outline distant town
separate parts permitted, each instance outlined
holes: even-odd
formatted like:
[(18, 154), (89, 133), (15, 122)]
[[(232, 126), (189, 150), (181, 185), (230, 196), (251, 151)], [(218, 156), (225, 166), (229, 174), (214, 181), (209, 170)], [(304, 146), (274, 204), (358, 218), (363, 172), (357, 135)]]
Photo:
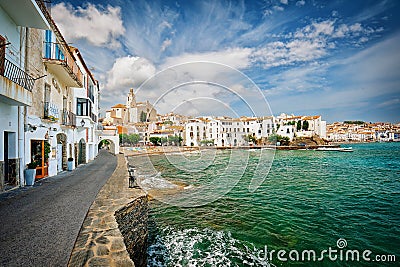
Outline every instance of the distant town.
[[(105, 131), (116, 131), (122, 136), (121, 143), (141, 145), (163, 145), (206, 146), (234, 146), (265, 145), (277, 141), (284, 145), (299, 139), (301, 140), (308, 139), (318, 140), (316, 144), (332, 142), (351, 142), (400, 141), (400, 124), (382, 123), (369, 123), (361, 121), (347, 121), (328, 124), (323, 120), (321, 115), (289, 115), (283, 113), (277, 116), (253, 117), (243, 116), (239, 118), (234, 118), (223, 116), (209, 116), (193, 117), (172, 113), (160, 115), (148, 101), (142, 102), (137, 102), (134, 90), (130, 88), (126, 104), (117, 104), (106, 111), (106, 117), (99, 120)], [(136, 138), (127, 138), (136, 134)]]
[[(41, 1), (27, 1), (26, 5), (18, 9), (11, 5), (2, 5), (0, 30), (0, 142), (4, 149), (0, 149), (0, 191), (5, 191), (20, 186), (28, 185), (27, 176), (33, 180), (56, 175), (64, 171), (73, 169), (95, 159), (101, 147), (109, 148), (111, 153), (118, 154), (120, 146), (177, 145), (189, 147), (211, 146), (224, 147), (259, 146), (268, 145), (292, 146), (298, 144), (322, 145), (332, 142), (354, 142), (399, 141), (400, 124), (382, 123), (370, 123), (355, 121), (327, 124), (320, 114), (305, 115), (281, 114), (277, 116), (231, 118), (224, 116), (211, 116), (193, 117), (172, 113), (162, 115), (147, 101), (137, 101), (133, 88), (128, 91), (126, 104), (116, 104), (101, 118), (99, 110), (100, 94), (100, 86), (98, 81), (84, 59), (78, 48), (71, 46), (65, 38), (48, 10), (49, 2)], [(30, 15), (20, 16), (21, 10)]]

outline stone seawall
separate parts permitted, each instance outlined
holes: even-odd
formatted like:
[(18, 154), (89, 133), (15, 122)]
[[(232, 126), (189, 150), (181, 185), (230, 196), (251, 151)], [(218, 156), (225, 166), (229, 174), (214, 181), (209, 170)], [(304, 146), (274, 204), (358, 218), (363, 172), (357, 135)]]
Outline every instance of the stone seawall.
[(121, 233), (124, 238), (124, 242), (128, 252), (131, 258), (134, 262), (136, 267), (143, 267), (147, 266), (147, 250), (148, 228), (148, 212), (147, 197), (143, 196), (138, 198), (131, 203), (127, 206), (117, 211), (115, 214), (119, 229)]
[(88, 212), (81, 229), (71, 254), (68, 266), (135, 266), (139, 267), (146, 266), (147, 234), (147, 196), (141, 189), (128, 188), (128, 172), (126, 162), (124, 156), (120, 154), (118, 156), (118, 165), (114, 172), (107, 182), (100, 191)]

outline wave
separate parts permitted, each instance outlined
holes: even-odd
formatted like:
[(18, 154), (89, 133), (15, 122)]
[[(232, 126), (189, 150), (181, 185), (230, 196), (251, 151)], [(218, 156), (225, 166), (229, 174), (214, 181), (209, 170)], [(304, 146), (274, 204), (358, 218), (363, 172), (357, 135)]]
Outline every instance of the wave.
[(216, 231), (208, 228), (202, 229), (194, 228), (179, 230), (168, 226), (152, 237), (148, 251), (148, 266), (152, 267), (159, 266), (255, 266), (273, 266), (264, 258), (259, 256), (259, 252), (252, 243), (245, 243), (233, 237), (230, 232)]

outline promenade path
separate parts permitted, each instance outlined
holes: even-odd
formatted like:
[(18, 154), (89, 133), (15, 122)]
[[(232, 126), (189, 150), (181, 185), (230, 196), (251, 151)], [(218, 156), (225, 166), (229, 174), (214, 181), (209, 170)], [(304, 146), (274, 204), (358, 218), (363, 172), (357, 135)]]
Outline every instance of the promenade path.
[(105, 151), (100, 151), (96, 159), (88, 164), (79, 167), (71, 172), (65, 172), (53, 177), (44, 180), (32, 188), (20, 188), (0, 195), (0, 266), (67, 266), (72, 249), (88, 210), (99, 191), (114, 171), (117, 165), (117, 157)]

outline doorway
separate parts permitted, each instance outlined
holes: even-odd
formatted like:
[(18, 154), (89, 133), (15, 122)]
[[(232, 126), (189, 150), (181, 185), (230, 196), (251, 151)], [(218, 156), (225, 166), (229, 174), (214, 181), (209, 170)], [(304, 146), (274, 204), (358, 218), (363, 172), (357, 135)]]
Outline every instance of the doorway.
[(36, 170), (36, 179), (40, 179), (48, 176), (48, 163), (45, 154), (45, 141), (43, 140), (31, 140), (31, 162), (36, 162), (37, 165)]
[(78, 160), (78, 164), (86, 163), (86, 144), (84, 140), (82, 138), (79, 143), (79, 151)]
[(56, 135), (57, 143), (57, 166), (58, 172), (60, 172), (64, 170), (67, 170), (67, 136), (63, 133), (59, 133)]
[(19, 161), (17, 157), (17, 153), (16, 132), (10, 132), (4, 131), (3, 147), (4, 163), (3, 169), (4, 167), (4, 185), (13, 187), (17, 185), (18, 181), (19, 173)]

